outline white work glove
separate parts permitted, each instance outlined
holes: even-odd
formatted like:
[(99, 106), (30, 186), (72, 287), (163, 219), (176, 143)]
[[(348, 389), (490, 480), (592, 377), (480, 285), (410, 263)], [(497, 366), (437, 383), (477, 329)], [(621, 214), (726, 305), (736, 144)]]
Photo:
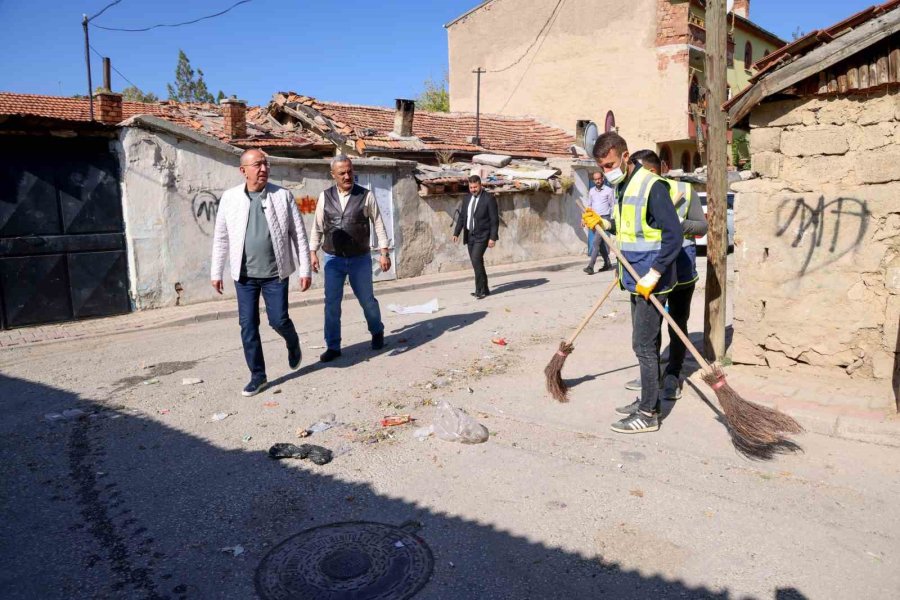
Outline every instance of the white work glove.
[(641, 278), (637, 283), (636, 288), (637, 293), (648, 300), (650, 295), (653, 291), (661, 277), (661, 274), (651, 268), (648, 273)]

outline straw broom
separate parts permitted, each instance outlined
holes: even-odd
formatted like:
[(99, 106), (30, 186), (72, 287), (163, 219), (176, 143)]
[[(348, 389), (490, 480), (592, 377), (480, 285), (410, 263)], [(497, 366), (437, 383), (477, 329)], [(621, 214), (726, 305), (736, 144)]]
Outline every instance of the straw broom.
[[(804, 430), (799, 423), (791, 417), (779, 411), (745, 400), (727, 382), (724, 373), (719, 365), (711, 365), (701, 354), (674, 320), (666, 311), (655, 295), (651, 294), (649, 300), (684, 344), (701, 367), (703, 381), (712, 388), (723, 411), (725, 420), (734, 446), (740, 453), (757, 458), (770, 458), (772, 454), (787, 449), (793, 449), (797, 446), (781, 434), (788, 433), (798, 434)], [(626, 269), (638, 281), (640, 277), (618, 248), (601, 227), (597, 226), (594, 230), (614, 253), (622, 267)], [(580, 209), (585, 210), (581, 202), (577, 201)]]
[(593, 306), (583, 319), (572, 335), (567, 340), (560, 342), (559, 348), (545, 368), (545, 372), (547, 390), (553, 398), (562, 403), (568, 402), (568, 387), (561, 377), (561, 372), (567, 358), (574, 349), (574, 342), (614, 289), (618, 284), (618, 278), (615, 277), (603, 295)]

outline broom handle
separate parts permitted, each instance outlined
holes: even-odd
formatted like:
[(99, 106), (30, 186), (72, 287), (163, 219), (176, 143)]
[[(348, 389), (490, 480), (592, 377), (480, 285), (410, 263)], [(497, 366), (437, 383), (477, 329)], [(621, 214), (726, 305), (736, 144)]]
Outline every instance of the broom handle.
[[(651, 302), (667, 323), (678, 336), (695, 359), (705, 371), (713, 372), (712, 366), (700, 353), (680, 327), (664, 308), (655, 295), (650, 294), (649, 298)], [(636, 281), (640, 279), (640, 277), (629, 262), (624, 257), (616, 245), (612, 243), (605, 231), (599, 225), (594, 228), (595, 233), (600, 235), (602, 240), (613, 252), (622, 266), (632, 275)], [(585, 210), (581, 201), (576, 199), (577, 206), (583, 211)]]
[(617, 278), (614, 278), (605, 293), (594, 305), (588, 314), (583, 319), (572, 335), (571, 335), (567, 341), (567, 345), (572, 345), (576, 339), (581, 333), (612, 292), (618, 283)]

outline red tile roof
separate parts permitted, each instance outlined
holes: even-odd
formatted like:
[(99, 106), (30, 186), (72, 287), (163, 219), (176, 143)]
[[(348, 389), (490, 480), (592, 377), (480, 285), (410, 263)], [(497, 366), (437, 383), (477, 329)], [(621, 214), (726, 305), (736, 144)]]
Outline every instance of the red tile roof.
[[(414, 116), (412, 133), (417, 140), (401, 139), (390, 135), (394, 126), (395, 110), (389, 108), (320, 101), (314, 98), (293, 93), (282, 93), (288, 103), (295, 103), (311, 108), (333, 123), (338, 133), (362, 144), (362, 151), (417, 152), (430, 152), (442, 151), (468, 153), (491, 152), (523, 157), (571, 156), (569, 148), (575, 142), (574, 137), (561, 130), (529, 117), (516, 117), (482, 114), (480, 120), (481, 147), (472, 144), (466, 140), (475, 134), (476, 118), (474, 113), (437, 113), (417, 110)], [(277, 103), (273, 103), (269, 109), (278, 112)]]
[[(220, 106), (213, 104), (194, 104), (171, 102), (146, 103), (122, 101), (123, 121), (138, 115), (154, 116), (242, 148), (264, 148), (268, 147), (297, 148), (319, 147), (324, 152), (332, 151), (332, 145), (311, 134), (300, 135), (296, 132), (279, 130), (265, 118), (265, 112), (258, 107), (252, 107), (247, 109), (248, 137), (241, 139), (232, 139), (224, 132), (224, 119)], [(0, 92), (0, 115), (33, 116), (67, 121), (86, 122), (90, 121), (88, 99)], [(99, 113), (99, 101), (94, 99), (95, 118)]]
[[(0, 92), (0, 114), (11, 115), (34, 116), (71, 121), (90, 121), (89, 103), (87, 99), (4, 92)], [(162, 105), (154, 103), (122, 102), (123, 120), (139, 114), (147, 114), (164, 117), (165, 109)], [(99, 114), (99, 101), (95, 99), (94, 104), (95, 116)]]

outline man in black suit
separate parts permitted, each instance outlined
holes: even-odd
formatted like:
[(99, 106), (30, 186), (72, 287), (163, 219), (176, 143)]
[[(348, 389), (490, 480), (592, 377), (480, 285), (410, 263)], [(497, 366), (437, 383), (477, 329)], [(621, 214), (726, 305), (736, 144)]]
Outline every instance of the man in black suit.
[(484, 255), (487, 248), (493, 248), (498, 240), (499, 216), (496, 200), (489, 192), (484, 191), (480, 177), (472, 174), (469, 178), (469, 186), (470, 196), (463, 205), (454, 230), (453, 241), (457, 242), (460, 234), (465, 227), (464, 240), (467, 246), (475, 274), (476, 291), (471, 294), (478, 299), (482, 299), (490, 294), (487, 275), (484, 264)]

